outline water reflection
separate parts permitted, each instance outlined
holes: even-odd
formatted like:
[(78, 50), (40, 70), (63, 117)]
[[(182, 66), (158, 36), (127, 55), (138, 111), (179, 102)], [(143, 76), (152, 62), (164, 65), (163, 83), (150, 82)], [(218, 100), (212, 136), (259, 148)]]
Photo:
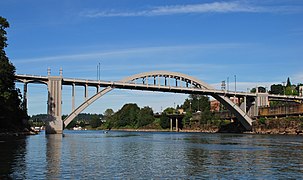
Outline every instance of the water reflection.
[(12, 141), (0, 139), (0, 170), (1, 174), (0, 179), (87, 179), (91, 177), (95, 178), (112, 179), (183, 179), (280, 179), (289, 178), (296, 179), (303, 176), (303, 136), (275, 136), (216, 134), (190, 133), (159, 133), (117, 132), (111, 131), (108, 135), (98, 131), (66, 131), (65, 136), (59, 135), (41, 135), (12, 139)]
[[(26, 137), (22, 136), (18, 137), (19, 136), (8, 136), (6, 137), (0, 137), (0, 179), (17, 179), (15, 178), (25, 179), (22, 169), (23, 171), (26, 166), (25, 160), (26, 148)], [(15, 171), (16, 169), (20, 169), (22, 171)]]
[(61, 175), (61, 170), (60, 172), (61, 167), (61, 163), (62, 145), (62, 141), (63, 135), (61, 134), (49, 134), (51, 135), (46, 135), (46, 164), (47, 162), (46, 171), (46, 177), (50, 179), (60, 179)]

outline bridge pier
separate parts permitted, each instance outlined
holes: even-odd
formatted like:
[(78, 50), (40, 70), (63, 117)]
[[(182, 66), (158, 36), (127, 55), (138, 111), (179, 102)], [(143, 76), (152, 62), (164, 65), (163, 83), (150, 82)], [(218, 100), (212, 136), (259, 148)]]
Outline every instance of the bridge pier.
[(62, 76), (49, 76), (48, 79), (48, 119), (46, 125), (46, 134), (62, 134), (63, 132), (62, 110)]
[(75, 109), (75, 83), (73, 83), (72, 86), (72, 113)]
[(27, 110), (27, 87), (28, 83), (26, 82), (24, 83), (23, 94), (23, 108)]

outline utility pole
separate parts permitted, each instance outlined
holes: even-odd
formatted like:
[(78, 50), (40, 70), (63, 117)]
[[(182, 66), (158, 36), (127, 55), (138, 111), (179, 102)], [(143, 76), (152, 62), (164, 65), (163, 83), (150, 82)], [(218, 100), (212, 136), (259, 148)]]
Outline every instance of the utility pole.
[(235, 81), (235, 94), (236, 92), (236, 75), (234, 75)]
[(101, 74), (100, 76), (101, 73), (100, 72), (101, 68), (100, 61), (97, 65), (97, 80), (100, 80)]
[(229, 90), (229, 77), (227, 77), (227, 93)]
[(99, 80), (101, 80), (101, 65), (99, 61)]
[(99, 67), (97, 63), (97, 77), (96, 75), (97, 79), (98, 81), (99, 73)]

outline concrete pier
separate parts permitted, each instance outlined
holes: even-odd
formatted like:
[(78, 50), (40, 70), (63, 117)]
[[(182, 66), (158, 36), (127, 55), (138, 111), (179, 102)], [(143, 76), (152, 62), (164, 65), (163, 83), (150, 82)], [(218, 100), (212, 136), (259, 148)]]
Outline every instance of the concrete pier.
[(63, 133), (63, 129), (62, 112), (62, 76), (49, 76), (48, 79), (48, 119), (46, 125), (46, 133), (49, 134), (61, 134)]

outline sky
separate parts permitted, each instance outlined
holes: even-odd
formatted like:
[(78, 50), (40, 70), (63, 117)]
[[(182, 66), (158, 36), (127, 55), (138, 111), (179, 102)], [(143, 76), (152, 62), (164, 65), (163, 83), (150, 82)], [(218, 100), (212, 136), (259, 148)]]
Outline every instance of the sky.
[[(16, 67), (16, 73), (21, 74), (47, 75), (47, 68), (51, 69), (52, 75), (59, 75), (59, 70), (62, 66), (64, 77), (90, 79), (97, 79), (97, 64), (101, 65), (101, 79), (115, 81), (139, 73), (160, 70), (178, 72), (195, 77), (219, 89), (222, 81), (229, 79), (231, 91), (236, 77), (237, 90), (246, 91), (257, 86), (264, 86), (269, 88), (271, 84), (284, 83), (289, 76), (293, 84), (303, 83), (303, 0), (220, 0), (214, 1), (204, 0), (68, 0), (0, 0), (0, 15), (6, 18), (10, 24), (8, 31), (8, 46), (5, 50), (10, 60)], [(84, 111), (90, 113), (103, 113), (108, 107), (116, 111), (126, 103), (137, 103), (140, 107), (149, 106), (156, 112), (182, 103), (189, 95), (123, 90), (114, 90), (100, 99)], [(28, 111), (30, 115), (46, 113), (47, 89), (45, 85), (29, 84), (28, 89)], [(63, 86), (63, 114), (69, 114), (71, 110), (71, 87)], [(84, 99), (84, 87), (77, 87), (76, 98), (76, 105), (80, 105)], [(90, 97), (97, 90), (89, 88)], [(23, 87), (20, 83), (16, 84), (22, 91)]]

